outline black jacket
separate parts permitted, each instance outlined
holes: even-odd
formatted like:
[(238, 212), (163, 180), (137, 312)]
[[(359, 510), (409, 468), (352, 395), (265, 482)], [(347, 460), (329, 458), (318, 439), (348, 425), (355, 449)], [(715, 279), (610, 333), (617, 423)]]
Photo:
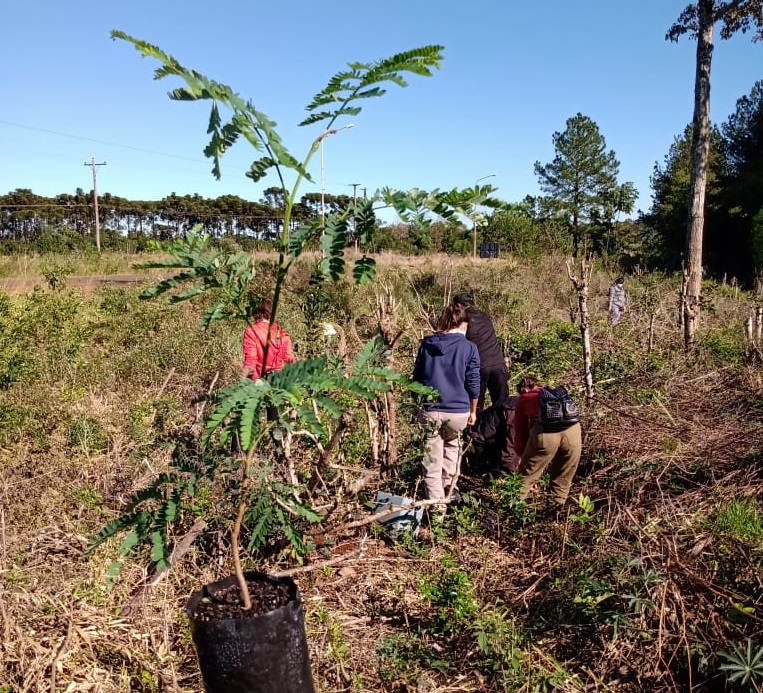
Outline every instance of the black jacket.
[(498, 341), (491, 318), (485, 313), (470, 305), (467, 309), (468, 323), (466, 337), (477, 346), (480, 358), (481, 369), (493, 367), (505, 363), (503, 351)]

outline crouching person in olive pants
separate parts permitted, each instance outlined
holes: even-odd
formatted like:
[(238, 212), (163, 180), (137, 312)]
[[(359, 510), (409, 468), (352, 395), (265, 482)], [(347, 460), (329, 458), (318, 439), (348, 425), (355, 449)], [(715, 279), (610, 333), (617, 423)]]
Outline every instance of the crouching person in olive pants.
[(520, 397), (515, 410), (515, 450), (521, 457), (518, 473), (522, 482), (519, 497), (524, 501), (547, 468), (551, 478), (550, 488), (554, 505), (561, 508), (567, 500), (573, 479), (580, 460), (582, 444), (581, 425), (576, 423), (563, 430), (554, 432), (544, 432), (538, 421), (539, 415), (539, 393), (543, 386), (537, 379), (527, 377), (523, 379), (517, 387)]
[(579, 422), (562, 432), (543, 432), (540, 426), (534, 425), (520, 462), (519, 473), (522, 480), (520, 499), (524, 500), (541, 477), (548, 467), (551, 480), (550, 487), (553, 502), (559, 507), (563, 506), (569, 494), (573, 479), (579, 463), (581, 452), (581, 428)]

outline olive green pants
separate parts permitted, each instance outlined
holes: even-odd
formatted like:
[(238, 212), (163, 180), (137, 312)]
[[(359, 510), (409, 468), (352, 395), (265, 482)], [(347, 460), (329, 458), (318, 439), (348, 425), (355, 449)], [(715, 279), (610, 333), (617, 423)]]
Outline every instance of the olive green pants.
[(518, 471), (522, 481), (520, 492), (520, 499), (525, 500), (534, 486), (548, 467), (551, 479), (550, 489), (553, 502), (561, 507), (567, 499), (575, 472), (578, 466), (582, 447), (581, 428), (579, 423), (559, 432), (543, 432), (538, 424), (531, 430), (529, 439), (522, 455)]

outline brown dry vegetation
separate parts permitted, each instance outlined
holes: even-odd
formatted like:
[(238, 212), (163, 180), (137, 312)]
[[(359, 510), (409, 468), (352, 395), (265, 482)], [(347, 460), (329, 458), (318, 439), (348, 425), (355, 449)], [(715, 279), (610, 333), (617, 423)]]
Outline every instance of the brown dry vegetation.
[[(510, 480), (466, 471), (462, 484), (468, 503), (452, 509), (444, 526), (394, 544), (369, 525), (346, 526), (368, 516), (368, 509), (349, 498), (315, 542), (320, 545), (301, 568), (282, 551), (256, 557), (257, 569), (294, 575), (302, 592), (315, 681), (319, 691), (691, 691), (754, 690), (729, 683), (719, 652), (750, 641), (763, 649), (763, 376), (757, 354), (744, 343), (743, 323), (760, 297), (708, 282), (704, 329), (697, 354), (684, 356), (675, 319), (676, 278), (628, 277), (633, 307), (617, 330), (607, 326), (603, 308), (611, 276), (599, 270), (591, 286), (597, 397), (584, 407), (585, 452), (572, 494), (589, 496), (596, 510), (587, 514), (575, 505), (558, 521), (511, 504)], [(0, 692), (202, 691), (183, 610), (186, 597), (201, 584), (231, 573), (231, 560), (216, 515), (225, 503), (222, 484), (205, 499), (208, 525), (165, 574), (152, 575), (147, 552), (127, 563), (113, 591), (105, 588), (105, 576), (118, 544), (110, 541), (86, 561), (81, 555), (89, 537), (121, 511), (128, 496), (168, 467), (175, 444), (195, 446), (204, 409), (193, 397), (236, 378), (240, 364), (238, 327), (223, 326), (201, 335), (196, 328), (200, 306), (138, 302), (136, 287), (99, 287), (86, 294), (76, 287), (0, 298), (5, 337), (0, 342), (0, 376), (10, 373), (0, 389)], [(381, 256), (381, 280), (368, 289), (344, 285), (332, 289), (327, 317), (340, 326), (340, 344), (310, 345), (354, 353), (374, 330), (375, 292), (386, 286), (399, 298), (398, 325), (405, 331), (395, 354), (395, 365), (410, 371), (413, 349), (431, 317), (455, 290), (470, 288), (493, 317), (512, 357), (512, 379), (529, 372), (567, 383), (582, 397), (574, 296), (561, 257), (549, 257), (535, 263)], [(308, 264), (293, 274), (282, 318), (305, 350), (308, 333), (300, 302), (309, 290)], [(370, 487), (415, 492), (415, 434), (404, 415), (400, 424), (401, 469), (397, 479), (377, 480)], [(360, 416), (336, 461), (352, 479), (367, 471), (366, 433)], [(450, 586), (455, 604), (425, 598), (421, 586)], [(199, 527), (190, 511), (175, 538), (178, 542)], [(268, 289), (267, 271), (255, 291)]]

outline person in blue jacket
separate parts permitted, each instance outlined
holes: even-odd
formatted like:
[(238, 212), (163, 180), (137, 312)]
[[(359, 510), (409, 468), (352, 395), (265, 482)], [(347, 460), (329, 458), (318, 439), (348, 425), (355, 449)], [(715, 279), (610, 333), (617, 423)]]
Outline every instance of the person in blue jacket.
[[(439, 398), (424, 400), (418, 414), (418, 422), (426, 427), (428, 435), (422, 466), (427, 498), (433, 500), (447, 500), (455, 495), (461, 455), (461, 431), (475, 423), (480, 392), (480, 359), (476, 345), (466, 338), (467, 314), (464, 306), (450, 305), (445, 308), (438, 321), (437, 332), (423, 339), (420, 343), (414, 367), (413, 380), (436, 389), (439, 393)], [(446, 505), (440, 506), (440, 512), (444, 513)]]

